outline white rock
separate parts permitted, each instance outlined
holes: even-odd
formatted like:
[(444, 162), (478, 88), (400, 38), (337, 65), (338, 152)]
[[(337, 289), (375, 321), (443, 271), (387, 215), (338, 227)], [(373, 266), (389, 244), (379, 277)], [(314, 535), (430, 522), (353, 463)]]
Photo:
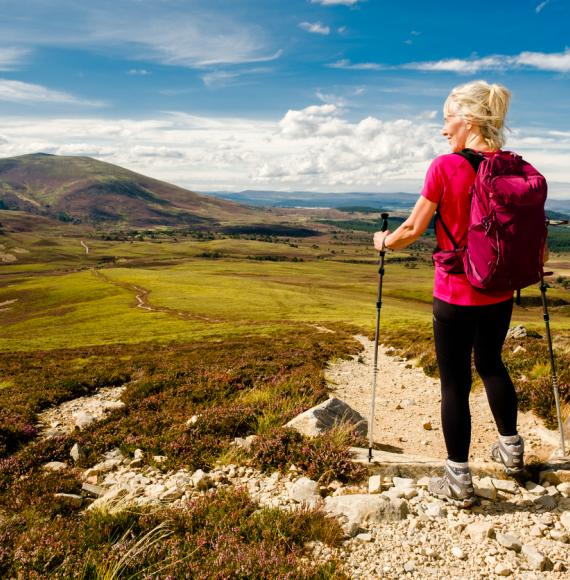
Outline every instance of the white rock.
[(134, 459), (143, 459), (144, 457), (144, 451), (141, 449), (137, 448), (134, 452)]
[(453, 556), (458, 559), (463, 560), (467, 557), (463, 549), (457, 546), (453, 546), (451, 551)]
[(70, 455), (74, 461), (74, 462), (78, 462), (82, 457), (83, 453), (78, 443), (75, 443), (72, 448), (70, 452)]
[(319, 485), (317, 482), (306, 477), (302, 477), (292, 484), (291, 484), (288, 490), (288, 494), (289, 498), (297, 502), (302, 503), (314, 504), (316, 502), (320, 500)]
[(97, 420), (96, 416), (85, 411), (80, 411), (73, 414), (73, 419), (75, 427), (81, 430), (85, 428)]
[(98, 474), (104, 474), (109, 472), (120, 466), (122, 462), (122, 457), (120, 458), (111, 458), (97, 464), (85, 472), (86, 476), (89, 471), (89, 475)]
[(147, 497), (159, 499), (166, 490), (165, 485), (158, 483), (153, 484), (145, 486), (144, 492)]
[(126, 407), (125, 403), (121, 401), (104, 401), (101, 403), (101, 407), (106, 411), (120, 410)]
[(416, 485), (419, 487), (423, 488), (427, 488), (429, 484), (429, 482), (431, 478), (428, 476), (424, 476), (418, 480)]
[(499, 576), (508, 576), (512, 575), (512, 569), (506, 564), (502, 563), (498, 563), (495, 567), (494, 572)]
[(425, 511), (425, 515), (431, 518), (441, 518), (446, 517), (447, 511), (445, 507), (441, 503), (437, 502), (431, 502), (424, 506)]
[(47, 463), (43, 465), (43, 469), (47, 471), (59, 471), (63, 470), (67, 468), (67, 464), (63, 462), (56, 461), (52, 461)]
[(509, 534), (504, 534), (497, 531), (496, 536), (497, 542), (504, 547), (508, 549), (516, 552), (520, 552), (522, 547), (522, 543), (516, 536)]
[(477, 521), (466, 525), (465, 531), (474, 542), (478, 543), (482, 542), (487, 538), (492, 538), (494, 534), (494, 529), (493, 524), (486, 522), (481, 522)]
[(359, 435), (366, 436), (368, 431), (368, 423), (366, 419), (344, 402), (337, 398), (333, 397), (299, 415), (287, 423), (285, 426), (294, 429), (303, 434), (309, 436), (314, 436), (319, 435), (341, 424), (349, 424), (354, 426)]
[(211, 481), (208, 475), (204, 473), (204, 471), (198, 468), (191, 477), (191, 479), (193, 486), (200, 490), (205, 490), (211, 487)]
[(497, 496), (497, 491), (495, 487), (491, 478), (487, 477), (481, 478), (473, 477), (473, 485), (475, 494), (480, 497), (491, 500), (495, 500)]
[(570, 532), (570, 511), (566, 511), (561, 514), (560, 518), (560, 522), (565, 529)]
[(535, 570), (545, 570), (548, 564), (548, 559), (540, 552), (532, 546), (525, 544), (522, 547), (522, 553), (525, 557), (530, 567)]
[(566, 532), (559, 530), (557, 530), (553, 529), (555, 530), (550, 530), (549, 534), (552, 539), (559, 542), (564, 543), (569, 543), (569, 538)]
[(368, 533), (361, 533), (356, 536), (356, 540), (368, 543), (373, 541), (373, 537), (372, 534)]
[(101, 497), (106, 494), (106, 490), (102, 487), (94, 484), (86, 483), (88, 482), (82, 484), (82, 491), (85, 492), (88, 496), (97, 498)]
[(560, 483), (557, 487), (557, 489), (562, 495), (566, 497), (570, 497), (570, 482), (562, 482), (564, 483)]
[(189, 418), (186, 422), (186, 426), (189, 427), (193, 426), (194, 425), (198, 422), (199, 418), (199, 415), (193, 415), (193, 416)]
[(162, 455), (157, 455), (153, 456), (153, 461), (158, 464), (164, 463), (167, 459), (167, 457)]
[(351, 536), (355, 535), (360, 529), (365, 527), (370, 523), (405, 519), (409, 511), (407, 501), (396, 499), (391, 500), (381, 495), (353, 494), (354, 495), (330, 496), (325, 499), (325, 510), (332, 515), (343, 516), (345, 520), (342, 526), (345, 533)]
[(411, 478), (408, 478), (394, 477), (392, 481), (393, 481), (393, 485), (398, 488), (401, 488), (415, 486), (415, 480)]
[(411, 560), (404, 564), (404, 571), (408, 573), (413, 572), (416, 568), (416, 566), (415, 561)]
[(371, 494), (376, 494), (381, 492), (382, 488), (382, 479), (381, 475), (374, 475), (369, 478), (368, 483), (368, 492)]
[(516, 494), (519, 493), (519, 486), (515, 481), (511, 480), (491, 479), (492, 482), (495, 488), (500, 491), (505, 492), (512, 494)]
[(108, 490), (105, 494), (94, 501), (87, 509), (90, 510), (113, 511), (113, 509), (118, 503), (122, 509), (134, 502), (135, 498), (131, 495), (131, 491), (128, 486), (118, 485)]

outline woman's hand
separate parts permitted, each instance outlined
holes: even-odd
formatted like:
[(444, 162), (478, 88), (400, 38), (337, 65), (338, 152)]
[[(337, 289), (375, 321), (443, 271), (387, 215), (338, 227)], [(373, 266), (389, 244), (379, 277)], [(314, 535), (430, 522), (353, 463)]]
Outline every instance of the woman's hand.
[[(383, 250), (383, 242), (387, 236), (391, 234), (391, 230), (387, 230), (385, 231), (379, 231), (374, 234), (374, 245), (375, 249), (379, 252)], [(384, 247), (385, 251), (386, 247)]]

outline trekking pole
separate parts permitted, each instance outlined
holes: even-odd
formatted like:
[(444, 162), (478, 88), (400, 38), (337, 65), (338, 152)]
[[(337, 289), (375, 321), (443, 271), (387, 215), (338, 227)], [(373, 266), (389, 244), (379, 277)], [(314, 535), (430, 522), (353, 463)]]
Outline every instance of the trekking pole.
[(548, 346), (551, 370), (551, 379), (555, 400), (558, 424), (560, 436), (561, 448), (561, 456), (565, 456), (565, 446), (564, 429), (562, 419), (560, 399), (557, 374), (551, 336), (548, 309), (547, 307), (546, 292), (548, 285), (544, 280), (543, 276), (541, 276), (540, 288), (543, 308), (543, 317), (545, 322), (547, 341)]
[[(544, 274), (541, 275), (540, 287), (543, 310), (543, 316), (545, 323), (551, 370), (551, 379), (555, 400), (560, 439), (561, 447), (560, 449), (562, 458), (565, 455), (565, 445), (564, 428), (562, 418), (560, 399), (557, 374), (550, 329), (550, 322), (546, 296), (548, 285), (544, 280)], [(555, 226), (564, 225), (568, 224), (568, 220), (547, 220), (547, 224)]]
[[(369, 437), (369, 448), (368, 461), (372, 462), (373, 435), (376, 398), (376, 391), (378, 368), (379, 328), (380, 330), (380, 314), (382, 303), (382, 291), (384, 271), (384, 261), (386, 252), (383, 250), (379, 252), (379, 274), (378, 289), (376, 307), (376, 321), (374, 347), (373, 373), (372, 384), (372, 391), (369, 427), (368, 431)], [(388, 213), (382, 213), (381, 216), (382, 221), (381, 226), (381, 231), (386, 231), (388, 227)]]

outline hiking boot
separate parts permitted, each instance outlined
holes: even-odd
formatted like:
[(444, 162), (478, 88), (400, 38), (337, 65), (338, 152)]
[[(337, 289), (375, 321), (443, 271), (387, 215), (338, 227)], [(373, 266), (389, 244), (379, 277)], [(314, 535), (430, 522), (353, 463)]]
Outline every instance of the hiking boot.
[(459, 507), (466, 508), (470, 507), (475, 503), (476, 499), (472, 482), (470, 470), (468, 467), (456, 467), (446, 462), (444, 476), (431, 478), (428, 485), (428, 490), (432, 495), (445, 500)]
[(520, 475), (525, 471), (524, 462), (524, 441), (520, 435), (515, 435), (509, 438), (501, 438), (491, 447), (491, 456), (494, 462), (502, 463), (506, 474), (515, 476)]

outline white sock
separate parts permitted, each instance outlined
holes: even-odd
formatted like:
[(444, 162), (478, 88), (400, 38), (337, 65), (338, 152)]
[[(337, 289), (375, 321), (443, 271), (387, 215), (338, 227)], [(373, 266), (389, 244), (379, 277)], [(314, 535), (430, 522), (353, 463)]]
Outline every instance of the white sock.
[(516, 435), (509, 436), (505, 436), (499, 435), (499, 437), (502, 443), (508, 445), (514, 445), (519, 443), (520, 438), (519, 434), (514, 434)]
[(459, 468), (463, 468), (464, 469), (469, 467), (469, 463), (467, 462), (457, 462), (447, 459), (447, 464), (453, 467)]

